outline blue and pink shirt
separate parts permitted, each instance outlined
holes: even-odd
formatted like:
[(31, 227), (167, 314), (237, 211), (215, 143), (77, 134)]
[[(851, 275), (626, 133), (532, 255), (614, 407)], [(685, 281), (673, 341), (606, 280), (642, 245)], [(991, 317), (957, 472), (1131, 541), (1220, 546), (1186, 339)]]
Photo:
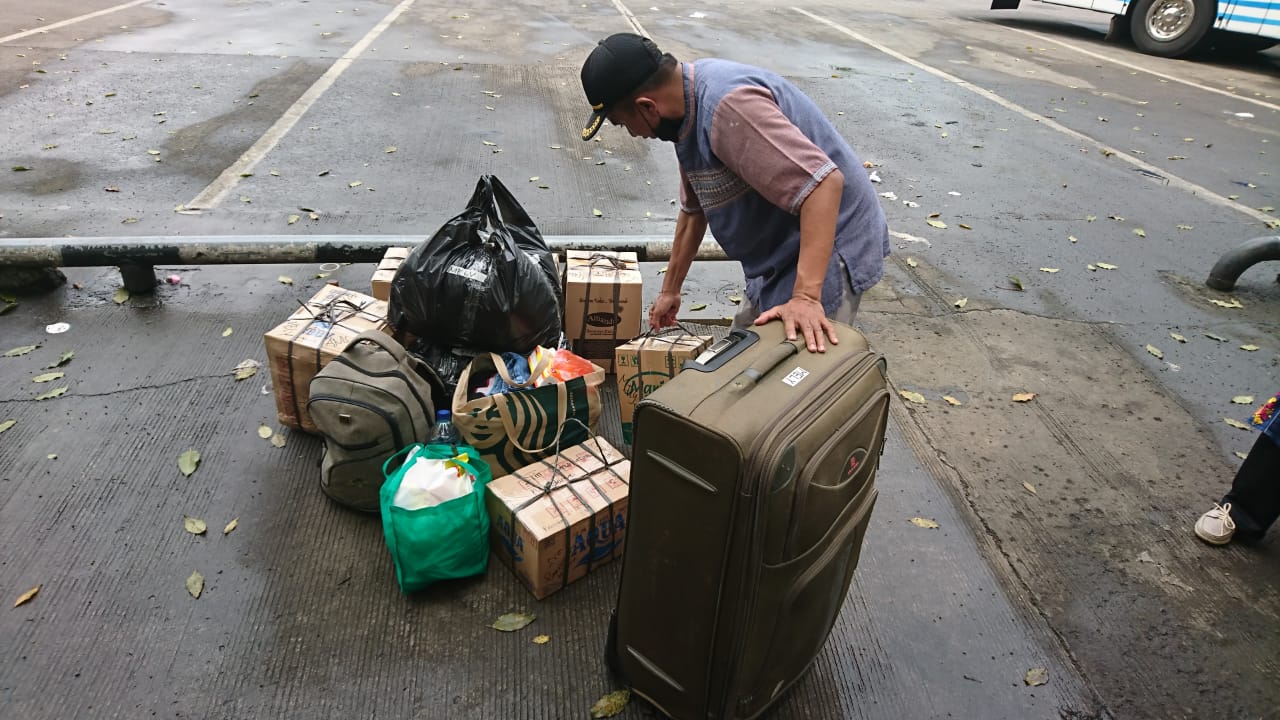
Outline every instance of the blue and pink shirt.
[(682, 180), (681, 207), (687, 212), (704, 214), (713, 236), (730, 257), (741, 262), (747, 279), (747, 294), (760, 311), (782, 304), (792, 298), (800, 247), (800, 209), (807, 196), (837, 167), (845, 177), (832, 256), (823, 287), (822, 302), (828, 313), (839, 307), (843, 285), (840, 276), (842, 259), (853, 291), (860, 294), (878, 282), (883, 274), (883, 259), (890, 253), (887, 226), (879, 201), (858, 157), (816, 104), (789, 81), (767, 70), (720, 59), (705, 59), (682, 64), (686, 113), (676, 145)]

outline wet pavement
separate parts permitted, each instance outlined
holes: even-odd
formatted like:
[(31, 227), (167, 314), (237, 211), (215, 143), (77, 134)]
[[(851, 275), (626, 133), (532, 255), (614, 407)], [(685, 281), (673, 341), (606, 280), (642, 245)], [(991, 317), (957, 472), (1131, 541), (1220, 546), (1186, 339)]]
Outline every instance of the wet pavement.
[[(481, 172), (497, 173), (548, 235), (664, 235), (674, 224), (675, 160), (669, 149), (608, 128), (588, 145), (576, 139), (585, 114), (577, 68), (598, 37), (638, 26), (682, 58), (718, 55), (765, 65), (788, 76), (815, 99), (876, 171), (895, 246), (883, 281), (865, 300), (859, 323), (889, 360), (894, 388), (922, 393), (927, 404), (897, 403), (862, 566), (833, 641), (778, 717), (1268, 717), (1280, 712), (1280, 584), (1274, 538), (1256, 547), (1207, 548), (1190, 535), (1190, 524), (1221, 495), (1253, 435), (1227, 425), (1253, 411), (1232, 397), (1274, 393), (1280, 356), (1275, 266), (1250, 269), (1232, 294), (1207, 290), (1202, 280), (1220, 255), (1247, 238), (1274, 233), (1280, 53), (1184, 62), (1147, 57), (1102, 40), (1107, 16), (1037, 4), (1001, 14), (971, 3), (770, 5), (751, 1), (698, 9), (569, 2), (458, 7), (406, 2), (141, 2), (35, 35), (16, 34), (114, 5), (81, 0), (36, 18), (27, 4), (0, 0), (0, 150), (8, 167), (0, 187), (0, 247), (6, 237), (268, 234), (428, 234), (461, 208)], [(315, 489), (319, 441), (295, 434), (281, 451), (257, 439), (256, 426), (272, 418), (270, 397), (228, 375), (238, 361), (262, 357), (261, 334), (318, 283), (315, 267), (173, 267), (185, 283), (115, 306), (115, 270), (72, 270), (70, 286), (0, 316), (0, 349), (42, 342), (34, 354), (0, 360), (0, 420), (17, 419), (0, 444), (0, 594), (9, 599), (42, 582), (36, 601), (0, 615), (0, 641), (20, 658), (0, 671), (0, 713), (36, 717), (254, 716), (563, 717), (579, 713), (609, 687), (596, 650), (617, 567), (538, 604), (498, 565), (482, 579), (408, 601), (397, 593), (374, 523), (334, 508)], [(733, 313), (742, 278), (733, 263), (702, 263), (689, 278), (683, 317), (712, 324)], [(516, 608), (536, 610), (553, 642), (542, 648), (486, 629), (493, 616)], [(67, 395), (37, 403), (31, 377), (71, 349)], [(213, 528), (238, 515), (241, 527), (229, 536), (192, 539), (181, 531), (182, 514), (201, 514)], [(208, 460), (189, 481), (176, 473), (176, 454), (198, 444)], [(198, 565), (209, 579), (207, 595), (193, 602), (181, 582)], [(1049, 685), (1030, 689), (1021, 680), (1028, 668), (1048, 667)], [(368, 267), (347, 266), (340, 280), (365, 288)], [(646, 292), (656, 292), (660, 262), (646, 265)], [(45, 324), (69, 321), (69, 334), (45, 335)], [(938, 531), (910, 525), (914, 516), (935, 518)], [(1026, 406), (1009, 401), (1019, 391), (1038, 393)]]

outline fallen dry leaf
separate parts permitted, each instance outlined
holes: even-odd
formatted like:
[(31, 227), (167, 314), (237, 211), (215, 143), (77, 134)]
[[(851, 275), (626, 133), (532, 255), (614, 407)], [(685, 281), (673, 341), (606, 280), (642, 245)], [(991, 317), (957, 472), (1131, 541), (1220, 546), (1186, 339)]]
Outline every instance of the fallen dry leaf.
[(1231, 400), (1232, 403), (1237, 404), (1251, 404), (1255, 402), (1255, 397), (1251, 395), (1237, 395), (1239, 396), (1234, 396)]
[(238, 519), (233, 519), (224, 527), (223, 532), (224, 536), (228, 534), (236, 529), (238, 525)]
[(1185, 224), (1179, 224), (1176, 226), (1178, 230), (1187, 231), (1194, 230), (1193, 226)]
[(66, 373), (59, 371), (55, 372), (45, 373), (32, 378), (32, 382), (39, 383), (43, 383), (63, 378)]
[(596, 218), (603, 217), (603, 214), (601, 210), (594, 208), (593, 208), (592, 212), (593, 216), (598, 217)]
[(116, 304), (122, 304), (128, 301), (130, 295), (128, 290), (124, 288), (119, 288), (114, 292), (112, 299)]
[(1042, 267), (1039, 270), (1046, 273), (1056, 273), (1060, 271), (1060, 268)]
[(1249, 352), (1251, 352), (1259, 350), (1259, 346), (1251, 344), (1240, 345), (1240, 349)]
[(1068, 235), (1068, 240), (1072, 243), (1076, 243), (1078, 242), (1078, 238), (1072, 235)]
[(536, 619), (536, 615), (531, 613), (506, 613), (497, 618), (490, 627), (503, 632), (513, 632), (522, 629), (531, 623)]
[(1246, 460), (1248, 458), (1248, 454), (1240, 451), (1235, 451), (1234, 454), (1242, 460)]
[(630, 698), (630, 691), (624, 689), (607, 694), (598, 699), (590, 710), (592, 719), (613, 717), (621, 713), (628, 703)]
[(550, 639), (549, 635), (541, 635), (535, 636), (532, 640), (533, 643), (542, 645), (548, 643)]
[(1188, 341), (1186, 337), (1178, 333), (1170, 332), (1170, 337), (1180, 343), (1187, 343)]
[(703, 303), (698, 303), (691, 306), (690, 309), (692, 311), (699, 311), (703, 310), (707, 308), (707, 304)]
[(198, 571), (194, 571), (187, 579), (185, 583), (187, 590), (192, 597), (198, 599), (203, 591), (204, 585), (204, 577)]
[(270, 439), (273, 434), (273, 430), (268, 425), (263, 424), (258, 427), (258, 436), (263, 439)]
[(46, 366), (47, 369), (51, 369), (63, 366), (64, 365), (74, 358), (74, 351), (64, 351), (61, 355), (58, 361)]
[(939, 220), (931, 219), (926, 222), (929, 226), (939, 229), (946, 229), (947, 227), (946, 223)]
[(1209, 302), (1218, 306), (1226, 308), (1242, 308), (1245, 306), (1237, 300), (1233, 298), (1229, 301), (1225, 301), (1217, 299), (1213, 299)]
[(958, 227), (965, 230), (972, 230), (972, 227), (964, 223), (958, 223)]
[(271, 445), (277, 448), (283, 448), (286, 444), (286, 437), (276, 431), (270, 439)]
[(1009, 279), (1014, 289), (1021, 291), (1025, 290), (1024, 286), (1021, 280), (1016, 276), (1010, 275)]
[(1098, 268), (1105, 270), (1113, 270), (1118, 269), (1118, 266), (1113, 264), (1102, 262), (1097, 262), (1096, 264)]
[(42, 587), (41, 585), (37, 585), (18, 597), (13, 606), (15, 608), (20, 606), (34, 599)]
[(281, 275), (276, 279), (282, 284), (289, 285), (293, 285), (293, 279), (290, 277)]
[(205, 533), (207, 529), (206, 523), (200, 519), (192, 517), (184, 517), (184, 527), (186, 531), (194, 535), (201, 535)]
[(14, 427), (18, 422), (14, 419), (8, 419), (0, 423), (0, 434)]
[(33, 345), (21, 346), (13, 348), (3, 353), (0, 357), (15, 357), (28, 354), (39, 348), (40, 344), (35, 344)]
[(727, 299), (731, 302), (735, 304), (740, 304), (742, 301), (742, 297), (735, 295), (730, 295)]
[(908, 257), (906, 260), (906, 264), (910, 267), (914, 268), (918, 266), (918, 263), (916, 259), (912, 257)]
[(1221, 342), (1230, 342), (1227, 338), (1214, 334), (1205, 332), (1204, 336), (1210, 339)]
[(355, 188), (360, 186), (363, 185), (363, 182), (359, 180), (356, 180), (348, 183), (350, 188)]
[(48, 391), (35, 397), (35, 400), (46, 400), (59, 397), (65, 394), (69, 388), (68, 386), (63, 386)]
[(1038, 494), (1034, 486), (1028, 482), (1024, 481), (1022, 484), (1024, 488), (1028, 491), (1033, 494)]
[(299, 215), (295, 214), (290, 214), (287, 219), (287, 224), (291, 225), (295, 224), (301, 219)]
[(1146, 351), (1153, 356), (1159, 359), (1164, 359), (1164, 353), (1160, 350), (1151, 344), (1147, 344), (1145, 347)]
[(183, 475), (188, 477), (196, 471), (200, 461), (200, 453), (194, 449), (188, 449), (179, 456), (178, 461), (178, 466)]
[(958, 399), (952, 396), (948, 395), (944, 395), (942, 399), (952, 406), (960, 406), (963, 404)]
[(1025, 673), (1024, 682), (1028, 686), (1038, 686), (1045, 685), (1048, 681), (1048, 671), (1044, 668), (1031, 668)]
[(242, 361), (233, 369), (235, 380), (238, 381), (244, 380), (255, 375), (260, 364), (258, 361), (251, 359), (246, 359)]
[(1234, 428), (1248, 431), (1253, 429), (1247, 424), (1231, 418), (1223, 418), (1224, 423)]
[(958, 300), (953, 303), (955, 307), (959, 309), (962, 309), (967, 306), (968, 298), (966, 297)]
[(898, 393), (905, 399), (916, 404), (927, 404), (926, 398), (921, 394), (917, 392), (903, 390)]
[(1032, 400), (1039, 394), (1032, 392), (1023, 392), (1012, 395), (1011, 400), (1015, 402), (1024, 403)]
[(1145, 238), (1147, 233), (1141, 228), (1134, 228), (1132, 232), (1136, 236)]
[(938, 523), (932, 520), (916, 517), (910, 519), (911, 523), (919, 527), (927, 529), (936, 529), (940, 527)]

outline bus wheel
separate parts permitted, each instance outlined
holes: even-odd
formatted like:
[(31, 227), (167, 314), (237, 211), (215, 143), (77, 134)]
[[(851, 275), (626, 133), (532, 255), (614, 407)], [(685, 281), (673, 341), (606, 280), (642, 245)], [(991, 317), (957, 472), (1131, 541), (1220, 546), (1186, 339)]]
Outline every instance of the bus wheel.
[(1134, 4), (1130, 17), (1130, 26), (1134, 42), (1138, 49), (1146, 53), (1170, 58), (1182, 57), (1196, 51), (1207, 39), (1215, 18), (1216, 0), (1139, 0)]

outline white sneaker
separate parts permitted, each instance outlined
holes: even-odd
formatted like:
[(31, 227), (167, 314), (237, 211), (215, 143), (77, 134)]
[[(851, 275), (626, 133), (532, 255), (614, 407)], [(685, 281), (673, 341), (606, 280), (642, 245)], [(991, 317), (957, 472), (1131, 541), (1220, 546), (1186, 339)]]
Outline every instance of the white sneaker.
[(1203, 514), (1195, 524), (1195, 534), (1205, 542), (1215, 545), (1224, 545), (1230, 542), (1237, 526), (1230, 516), (1231, 503), (1221, 506), (1215, 503), (1214, 508)]

